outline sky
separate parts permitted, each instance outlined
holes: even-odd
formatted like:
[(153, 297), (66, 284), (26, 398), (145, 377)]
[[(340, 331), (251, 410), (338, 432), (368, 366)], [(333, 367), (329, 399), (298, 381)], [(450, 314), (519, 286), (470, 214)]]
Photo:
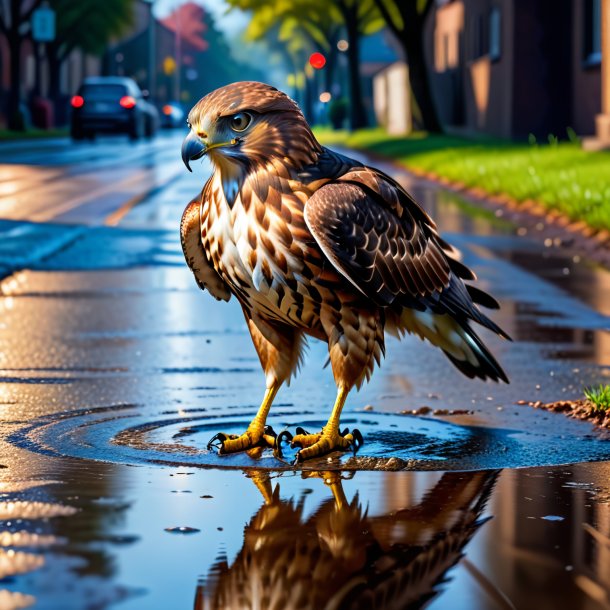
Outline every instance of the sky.
[[(190, 0), (202, 6), (214, 15), (217, 26), (227, 34), (231, 38), (242, 31), (246, 26), (248, 22), (248, 16), (240, 11), (235, 10), (226, 15), (227, 6), (224, 0)], [(161, 18), (166, 16), (170, 13), (177, 7), (188, 0), (156, 0), (154, 4), (154, 12), (157, 17)]]

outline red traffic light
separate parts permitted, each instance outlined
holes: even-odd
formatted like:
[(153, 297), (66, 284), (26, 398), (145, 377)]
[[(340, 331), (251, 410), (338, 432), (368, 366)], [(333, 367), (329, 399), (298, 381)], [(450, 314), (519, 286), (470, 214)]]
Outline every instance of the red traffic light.
[(320, 69), (324, 67), (326, 63), (326, 59), (324, 55), (318, 52), (314, 52), (309, 58), (309, 62), (312, 67), (316, 69)]
[(81, 95), (76, 95), (71, 98), (71, 103), (72, 107), (77, 108), (81, 108), (84, 104), (84, 99)]

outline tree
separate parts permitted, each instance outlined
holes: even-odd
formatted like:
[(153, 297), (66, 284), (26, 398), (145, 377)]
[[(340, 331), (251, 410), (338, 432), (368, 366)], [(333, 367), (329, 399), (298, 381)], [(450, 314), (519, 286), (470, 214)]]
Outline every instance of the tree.
[(29, 34), (29, 24), (32, 13), (41, 5), (42, 0), (33, 0), (29, 2), (20, 0), (11, 0), (0, 3), (0, 33), (4, 34), (7, 40), (9, 49), (10, 87), (8, 103), (8, 129), (24, 130), (24, 122), (20, 112), (21, 96), (21, 48), (23, 41)]
[(306, 74), (308, 56), (314, 51), (322, 52), (328, 60), (324, 70), (326, 88), (330, 89), (332, 82), (332, 76), (338, 52), (336, 46), (342, 27), (339, 14), (327, 11), (319, 11), (311, 0), (279, 0), (272, 4), (259, 0), (228, 0), (230, 7), (252, 11), (252, 18), (245, 33), (246, 41), (264, 41), (270, 49), (279, 53), (291, 74), (291, 79), (295, 87), (295, 97), (299, 98), (305, 115), (311, 119), (313, 112), (313, 100), (316, 94), (315, 74)]
[[(337, 57), (337, 43), (344, 28), (349, 45), (347, 50), (350, 109), (350, 129), (356, 129), (367, 125), (366, 112), (363, 102), (360, 72), (359, 41), (361, 36), (373, 33), (382, 27), (384, 23), (373, 0), (278, 0), (272, 4), (265, 0), (228, 0), (228, 4), (233, 8), (252, 11), (252, 18), (246, 33), (250, 40), (270, 40), (270, 34), (277, 25), (278, 40), (286, 45), (292, 59), (290, 63), (303, 66), (303, 55), (307, 56), (307, 49), (322, 52), (327, 59), (325, 87), (330, 90)], [(305, 91), (305, 101), (310, 100), (311, 92)], [(311, 88), (312, 82), (305, 81)]]
[(409, 66), (409, 75), (413, 96), (419, 109), (424, 129), (433, 132), (438, 132), (442, 130), (432, 95), (427, 67), (425, 62), (424, 41), (424, 24), (435, 0), (374, 0), (386, 24), (402, 46)]
[(77, 47), (85, 53), (92, 55), (100, 55), (105, 51), (110, 40), (114, 37), (121, 35), (132, 24), (134, 0), (80, 0), (76, 2), (72, 0), (50, 0), (51, 7), (56, 11), (56, 39), (47, 44), (47, 55), (49, 63), (50, 77), (50, 97), (55, 100), (59, 100), (60, 92), (59, 78), (61, 65)]
[[(347, 53), (348, 59), (350, 108), (349, 117), (350, 129), (353, 130), (365, 127), (368, 123), (362, 95), (362, 86), (360, 74), (360, 40), (361, 36), (374, 33), (382, 27), (383, 21), (378, 11), (374, 0), (331, 0), (340, 12), (345, 26), (348, 45)], [(321, 11), (326, 2), (319, 2)]]

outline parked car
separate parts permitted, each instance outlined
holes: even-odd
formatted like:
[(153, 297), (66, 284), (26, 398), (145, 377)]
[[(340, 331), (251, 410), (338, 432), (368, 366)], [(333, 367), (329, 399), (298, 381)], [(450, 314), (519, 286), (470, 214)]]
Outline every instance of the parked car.
[(91, 77), (86, 79), (71, 100), (72, 111), (71, 122), (71, 135), (73, 139), (78, 140), (88, 137), (94, 137), (97, 132), (127, 133), (131, 139), (136, 140), (143, 136), (152, 137), (159, 127), (159, 115), (154, 105), (146, 100), (142, 91), (132, 79), (123, 77)]
[(161, 117), (161, 128), (170, 128), (183, 127), (185, 124), (185, 112), (181, 105), (177, 102), (170, 101), (162, 106), (160, 115)]

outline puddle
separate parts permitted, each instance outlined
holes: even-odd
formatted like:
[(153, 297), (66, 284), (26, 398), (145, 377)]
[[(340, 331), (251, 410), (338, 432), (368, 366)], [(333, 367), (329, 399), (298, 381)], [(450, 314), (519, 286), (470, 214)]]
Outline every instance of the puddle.
[[(351, 394), (341, 425), (362, 430), (366, 442), (357, 455), (336, 454), (294, 470), (288, 448), (282, 462), (267, 450), (257, 459), (242, 455), (220, 457), (205, 446), (215, 432), (241, 432), (254, 414), (264, 382), (237, 303), (217, 304), (195, 288), (176, 240), (181, 196), (141, 204), (126, 220), (131, 229), (92, 228), (56, 255), (40, 261), (39, 270), (20, 273), (2, 284), (0, 300), (0, 479), (0, 571), (0, 606), (70, 610), (240, 607), (315, 608), (428, 607), (434, 610), (605, 608), (610, 598), (608, 571), (610, 507), (610, 443), (589, 424), (514, 404), (519, 399), (548, 401), (579, 397), (583, 387), (610, 378), (610, 274), (534, 242), (515, 239), (511, 227), (484, 216), (469, 216), (443, 191), (426, 190), (418, 195), (481, 278), (480, 286), (499, 297), (503, 307), (493, 318), (517, 340), (512, 344), (484, 335), (511, 378), (511, 386), (484, 384), (464, 379), (436, 352), (410, 336), (400, 343), (388, 339), (388, 358), (360, 394)], [(277, 432), (302, 426), (314, 432), (325, 423), (335, 392), (330, 370), (322, 370), (327, 349), (312, 341), (303, 371), (289, 388), (283, 388), (268, 420)], [(398, 414), (402, 411), (420, 411), (419, 417)]]
[[(460, 425), (441, 419), (366, 412), (345, 413), (341, 425), (363, 432), (365, 443), (356, 454), (337, 452), (298, 466), (303, 470), (471, 470), (526, 467), (590, 461), (610, 460), (610, 443), (599, 439), (604, 433), (595, 433), (563, 435), (548, 427), (533, 430), (526, 427), (511, 429)], [(253, 414), (218, 414), (198, 413), (201, 409), (162, 412), (155, 415), (149, 409), (126, 405), (58, 413), (33, 420), (8, 436), (7, 441), (19, 447), (53, 457), (70, 457), (124, 464), (161, 464), (188, 467), (271, 470), (292, 470), (296, 450), (284, 444), (280, 458), (268, 449), (255, 458), (243, 453), (220, 457), (215, 449), (207, 450), (208, 442), (216, 432), (239, 433), (245, 430)], [(320, 430), (325, 422), (325, 413), (275, 410), (272, 418), (280, 424), (278, 430), (303, 426), (309, 430)], [(7, 509), (0, 502), (0, 519)], [(192, 490), (172, 490), (173, 493), (190, 493)]]

